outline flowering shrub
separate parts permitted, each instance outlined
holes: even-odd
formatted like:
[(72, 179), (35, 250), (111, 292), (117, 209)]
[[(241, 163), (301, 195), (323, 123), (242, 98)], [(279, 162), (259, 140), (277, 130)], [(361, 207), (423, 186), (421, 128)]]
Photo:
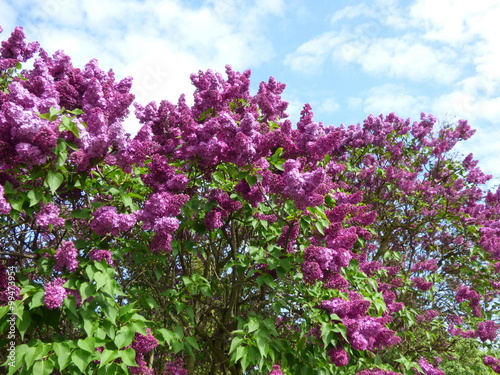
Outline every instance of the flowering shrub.
[[(4, 362), (9, 373), (156, 374), (332, 373), (347, 374), (441, 374), (440, 361), (429, 358), (428, 347), (450, 359), (458, 339), (489, 347), (496, 340), (500, 259), (500, 191), (483, 191), (480, 186), (491, 177), (483, 174), (470, 154), (461, 161), (449, 155), (456, 143), (474, 134), (465, 120), (435, 130), (436, 118), (424, 114), (414, 124), (393, 114), (368, 117), (362, 124), (334, 127), (314, 122), (312, 108), (306, 104), (296, 125), (286, 118), (287, 103), (280, 96), (286, 86), (272, 79), (261, 83), (255, 96), (250, 94), (250, 72), (237, 73), (227, 66), (226, 79), (210, 70), (193, 75), (194, 104), (190, 107), (182, 95), (176, 105), (166, 101), (135, 106), (135, 114), (142, 127), (133, 139), (123, 131), (122, 124), (133, 101), (130, 77), (117, 82), (112, 72), (104, 73), (94, 59), (82, 70), (72, 66), (70, 58), (60, 51), (50, 56), (35, 43), (26, 43), (19, 27), (0, 49), (0, 212), (3, 248), (0, 269), (0, 328), (7, 333), (9, 309), (17, 316), (16, 360)], [(16, 298), (7, 298), (7, 267), (16, 268)], [(483, 363), (496, 371), (497, 360), (490, 355)], [(34, 57), (33, 69), (23, 71), (21, 64)]]

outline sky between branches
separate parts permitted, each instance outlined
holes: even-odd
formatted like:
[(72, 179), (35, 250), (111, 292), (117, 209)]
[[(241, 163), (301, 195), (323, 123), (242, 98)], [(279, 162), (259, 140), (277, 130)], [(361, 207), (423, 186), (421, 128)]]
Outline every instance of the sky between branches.
[[(297, 122), (303, 103), (312, 104), (315, 120), (335, 125), (361, 122), (368, 114), (392, 113), (418, 120), (420, 112), (434, 113), (441, 121), (454, 121), (465, 117), (478, 133), (458, 149), (464, 154), (473, 153), (486, 173), (500, 176), (500, 68), (500, 3), (496, 0), (461, 1), (457, 0), (379, 0), (362, 2), (358, 0), (101, 0), (0, 0), (0, 24), (5, 29), (0, 39), (6, 39), (15, 26), (23, 26), (29, 41), (37, 40), (50, 54), (61, 48), (71, 57), (75, 66), (82, 67), (90, 58), (97, 58), (104, 71), (112, 67), (118, 78), (134, 76), (133, 92), (140, 103), (164, 99), (176, 102), (181, 93), (192, 94), (189, 74), (211, 68), (222, 73), (227, 63), (237, 70), (251, 69), (254, 93), (259, 82), (272, 76), (288, 85), (283, 97), (290, 102), (289, 113), (293, 122)], [(126, 121), (126, 128), (133, 134), (138, 128), (136, 119)]]

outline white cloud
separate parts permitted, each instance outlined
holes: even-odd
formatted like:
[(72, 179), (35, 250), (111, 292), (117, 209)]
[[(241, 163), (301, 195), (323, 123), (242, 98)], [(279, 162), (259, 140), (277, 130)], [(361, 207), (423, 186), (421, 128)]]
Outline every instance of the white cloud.
[(320, 35), (317, 37), (301, 45), (294, 53), (287, 55), (284, 61), (284, 64), (289, 66), (293, 70), (305, 73), (313, 73), (319, 69), (324, 63), (334, 47), (344, 41), (345, 37), (333, 32), (329, 32)]
[(416, 95), (405, 88), (395, 84), (384, 84), (384, 85), (373, 87), (363, 99), (363, 109), (366, 113), (370, 113), (375, 115), (384, 114), (388, 114), (392, 112), (402, 117), (410, 117), (415, 120), (419, 118), (420, 112), (425, 111), (425, 108), (429, 108), (430, 100), (428, 97), (421, 95)]
[(437, 1), (429, 0), (417, 0), (411, 7), (409, 13), (412, 24), (419, 25), (425, 31), (423, 38), (444, 42), (450, 44), (463, 43), (469, 41), (475, 36), (483, 37), (484, 33), (485, 21), (492, 18), (498, 19), (499, 3), (495, 0), (466, 1), (444, 0)]
[(333, 24), (341, 20), (350, 19), (358, 17), (362, 15), (372, 16), (374, 12), (370, 7), (363, 3), (360, 4), (347, 6), (334, 13), (331, 18), (331, 23)]
[(325, 98), (320, 102), (318, 106), (318, 110), (324, 112), (336, 112), (340, 107), (340, 106), (336, 99), (331, 97), (326, 97), (328, 98)]
[(351, 53), (345, 53), (345, 50), (336, 50), (334, 53), (337, 58), (348, 62), (356, 62), (360, 64), (364, 71), (373, 74), (384, 74), (390, 77), (403, 78), (407, 78), (417, 81), (436, 81), (442, 83), (451, 83), (460, 75), (460, 68), (456, 60), (456, 53), (452, 50), (448, 48), (436, 50), (415, 40), (412, 35), (401, 38), (378, 38), (373, 40), (367, 45), (361, 45)]

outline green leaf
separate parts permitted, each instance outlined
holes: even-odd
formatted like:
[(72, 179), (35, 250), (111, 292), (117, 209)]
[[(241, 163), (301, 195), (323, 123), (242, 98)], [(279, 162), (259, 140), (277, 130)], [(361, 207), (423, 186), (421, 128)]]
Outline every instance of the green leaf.
[(55, 342), (52, 346), (55, 353), (56, 353), (57, 357), (57, 361), (59, 370), (62, 370), (68, 366), (70, 362), (71, 350), (71, 349), (68, 344)]
[(16, 321), (16, 325), (22, 338), (24, 338), (24, 335), (31, 323), (31, 315), (28, 310), (24, 310), (21, 316), (18, 316), (18, 318)]
[(136, 354), (136, 353), (133, 348), (128, 348), (124, 350), (119, 352), (120, 353), (120, 357), (127, 366), (137, 367), (137, 364), (135, 360)]
[(33, 374), (42, 375), (51, 375), (54, 368), (54, 365), (50, 358), (49, 359), (36, 362), (33, 367)]
[(44, 301), (44, 291), (43, 289), (39, 289), (31, 298), (31, 300), (29, 305), (30, 309), (34, 309), (35, 308), (43, 305), (44, 304), (43, 299)]
[(41, 359), (43, 351), (43, 346), (41, 345), (37, 345), (39, 346), (32, 347), (28, 347), (25, 352), (24, 359), (27, 366), (27, 368), (31, 368), (33, 364), (36, 360)]
[(90, 209), (86, 208), (82, 208), (84, 209), (76, 209), (71, 212), (71, 217), (75, 218), (84, 219), (88, 219), (92, 217)]
[(118, 349), (120, 349), (131, 344), (133, 340), (135, 334), (136, 333), (128, 328), (130, 327), (123, 327), (126, 329), (116, 334), (114, 341)]
[(257, 177), (252, 175), (249, 175), (245, 177), (246, 182), (248, 183), (250, 187), (253, 187), (257, 181)]
[(20, 212), (23, 210), (24, 200), (22, 197), (21, 197), (14, 199), (10, 200), (10, 204), (13, 209)]
[(92, 337), (87, 337), (85, 340), (79, 339), (77, 342), (78, 347), (90, 353), (94, 353), (95, 349), (95, 339)]
[(200, 348), (197, 342), (195, 337), (189, 336), (191, 337), (186, 337), (186, 340), (189, 345), (199, 351), (200, 349)]
[(30, 207), (35, 206), (39, 201), (43, 199), (43, 194), (39, 192), (36, 192), (32, 190), (30, 190), (27, 194), (28, 199), (29, 197), (30, 203)]
[(251, 317), (248, 323), (248, 333), (256, 331), (259, 327), (260, 325), (259, 320), (255, 317)]
[(49, 187), (52, 194), (54, 194), (57, 189), (61, 186), (64, 180), (64, 176), (61, 173), (57, 172), (55, 173), (51, 171), (49, 171), (47, 175), (47, 182)]
[(114, 350), (104, 349), (100, 355), (99, 357), (100, 363), (99, 368), (101, 368), (107, 364), (108, 363), (115, 360), (120, 355), (120, 351)]
[(229, 352), (230, 355), (235, 349), (239, 347), (244, 340), (242, 337), (236, 337), (232, 340), (230, 349)]
[(98, 290), (100, 289), (110, 281), (106, 274), (102, 272), (99, 271), (94, 274), (94, 278), (96, 282), (96, 289)]
[(16, 347), (15, 356), (15, 361), (14, 366), (9, 366), (9, 375), (13, 374), (25, 363), (24, 358), (26, 350), (29, 347), (25, 344), (23, 344)]
[(93, 354), (90, 353), (81, 349), (77, 349), (72, 353), (71, 358), (72, 362), (75, 364), (82, 373), (85, 373), (85, 369), (87, 368), (89, 363), (91, 362), (93, 358)]
[(82, 299), (84, 301), (88, 298), (94, 295), (96, 291), (95, 290), (94, 286), (87, 282), (83, 282), (78, 288), (79, 291)]

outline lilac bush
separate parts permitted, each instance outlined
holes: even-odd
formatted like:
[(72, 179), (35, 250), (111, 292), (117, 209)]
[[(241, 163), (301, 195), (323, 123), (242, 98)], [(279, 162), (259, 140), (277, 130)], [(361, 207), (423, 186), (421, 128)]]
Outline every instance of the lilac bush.
[[(500, 189), (486, 191), (482, 185), (489, 180), (471, 154), (458, 159), (452, 151), (457, 142), (470, 138), (474, 132), (465, 120), (437, 127), (435, 117), (423, 113), (419, 121), (410, 122), (393, 114), (373, 116), (356, 125), (328, 126), (315, 122), (311, 106), (306, 103), (296, 124), (286, 117), (287, 103), (280, 97), (286, 86), (273, 78), (261, 83), (255, 96), (250, 93), (250, 71), (237, 72), (226, 66), (226, 77), (210, 70), (191, 75), (195, 103), (190, 107), (182, 94), (176, 104), (166, 101), (133, 105), (141, 128), (133, 138), (121, 126), (132, 106), (131, 77), (116, 81), (112, 71), (105, 73), (94, 59), (79, 70), (61, 50), (50, 56), (36, 43), (26, 43), (22, 29), (18, 27), (0, 48), (0, 216), (3, 224), (0, 272), (0, 326), (6, 335), (8, 310), (17, 312), (17, 360), (4, 362), (9, 373), (222, 374), (268, 373), (273, 374), (330, 373), (367, 375), (386, 374), (442, 374), (441, 367), (458, 359), (457, 343), (467, 339), (475, 348), (492, 349), (500, 327), (497, 322), (500, 258)], [(8, 299), (10, 269), (16, 269), (14, 298)], [(499, 367), (495, 356), (486, 356), (482, 366)], [(34, 59), (32, 69), (21, 69), (27, 59)]]

